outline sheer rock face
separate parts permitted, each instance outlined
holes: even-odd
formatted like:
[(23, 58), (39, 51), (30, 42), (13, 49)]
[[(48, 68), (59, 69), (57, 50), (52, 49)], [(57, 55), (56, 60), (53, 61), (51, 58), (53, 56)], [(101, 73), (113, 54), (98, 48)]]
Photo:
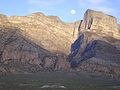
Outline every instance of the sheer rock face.
[(101, 12), (90, 10), (89, 9), (85, 12), (83, 21), (80, 28), (82, 29), (80, 30), (90, 30), (91, 32), (95, 32), (102, 35), (108, 35), (116, 38), (120, 38), (119, 25), (117, 23), (117, 19), (115, 17), (105, 14)]
[(52, 16), (45, 16), (44, 14), (40, 13), (34, 13), (34, 14), (27, 16), (10, 16), (0, 15), (0, 61), (0, 74), (5, 73), (10, 73), (23, 72), (21, 73), (30, 72), (49, 71), (68, 70), (69, 68), (69, 64), (66, 59), (67, 56), (65, 55), (69, 53), (71, 43), (72, 43), (75, 38), (76, 35), (74, 34), (77, 34), (74, 29), (75, 25), (74, 23), (70, 23), (68, 24), (61, 21), (58, 17)]
[[(52, 52), (63, 52), (67, 54), (69, 53), (71, 43), (75, 40), (76, 35), (78, 32), (74, 30), (75, 25), (74, 23), (70, 24), (65, 23), (58, 18), (59, 17), (53, 16), (45, 16), (44, 14), (40, 13), (34, 13), (28, 16), (16, 16), (8, 17), (9, 22), (13, 24), (12, 25), (19, 28), (23, 30), (23, 34), (28, 38), (31, 40), (32, 40), (38, 44), (38, 45), (41, 44), (44, 46), (42, 47)], [(78, 27), (78, 24), (75, 26)]]
[(76, 68), (78, 72), (79, 71), (83, 71), (100, 74), (102, 75), (106, 75), (118, 80), (119, 79), (120, 81), (120, 76), (119, 78), (120, 72), (120, 30), (119, 32), (120, 28), (119, 24), (117, 24), (117, 21), (115, 17), (108, 15), (104, 14), (104, 13), (91, 10), (87, 10), (84, 17), (83, 21), (81, 21), (79, 28), (79, 35), (75, 42), (71, 45), (71, 52), (68, 57), (69, 63), (70, 61), (71, 68)]
[(120, 72), (120, 44), (120, 40), (116, 39), (112, 37), (106, 36), (107, 37), (102, 37), (99, 35), (88, 31), (83, 33), (82, 33), (76, 41), (72, 44), (71, 48), (71, 52), (68, 58), (70, 65), (71, 68), (76, 68), (77, 71), (83, 71), (95, 74), (98, 74), (109, 77), (113, 79), (120, 80), (120, 76), (119, 78)]

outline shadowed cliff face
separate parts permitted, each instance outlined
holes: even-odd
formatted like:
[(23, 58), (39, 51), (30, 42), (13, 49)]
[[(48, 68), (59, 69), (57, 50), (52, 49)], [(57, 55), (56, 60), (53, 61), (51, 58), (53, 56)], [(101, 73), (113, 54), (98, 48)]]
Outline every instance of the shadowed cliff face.
[(76, 55), (78, 52), (83, 41), (84, 37), (83, 33), (80, 37), (79, 35), (79, 37), (71, 46), (71, 54), (69, 56), (69, 61), (70, 63), (75, 55), (76, 57)]
[[(81, 48), (82, 44), (83, 46), (83, 43), (77, 42), (81, 45), (81, 46), (80, 45), (78, 49), (77, 47), (76, 50), (74, 53), (72, 51), (71, 54), (69, 56), (70, 59), (68, 60), (72, 61), (72, 58), (74, 61), (74, 58), (80, 59), (78, 60), (81, 62), (90, 58), (94, 57), (110, 61), (115, 61), (113, 62), (119, 63), (120, 51), (120, 50), (119, 50), (114, 46), (107, 42), (100, 40), (92, 40), (94, 41), (89, 41), (88, 44), (85, 45), (84, 48)], [(80, 56), (80, 58), (77, 58), (77, 56)], [(83, 41), (84, 43), (85, 39), (83, 39)], [(75, 43), (74, 43), (74, 44), (78, 45)]]
[[(114, 39), (114, 41), (113, 42), (107, 41), (112, 37), (104, 37), (101, 39), (102, 38), (98, 35), (96, 35), (93, 33), (94, 34), (87, 32), (92, 35), (90, 36), (85, 33), (84, 33), (81, 35), (80, 36), (72, 45), (72, 47), (71, 45), (72, 50), (76, 50), (73, 52), (73, 51), (69, 54), (68, 58), (71, 68), (76, 69), (78, 71), (83, 71), (96, 74), (95, 73), (103, 75), (106, 75), (112, 78), (112, 79), (116, 79), (119, 80), (120, 78), (119, 79), (120, 69), (120, 50), (116, 47), (115, 42), (120, 43), (120, 40)], [(75, 46), (79, 45), (79, 49), (78, 47), (73, 47), (73, 45)], [(84, 35), (84, 38), (80, 38), (80, 37)], [(101, 38), (96, 40), (95, 36), (96, 37), (99, 38)], [(94, 39), (92, 38), (93, 39), (90, 38), (93, 37), (95, 38)], [(75, 42), (78, 41), (77, 43)], [(81, 42), (82, 40), (82, 44)]]

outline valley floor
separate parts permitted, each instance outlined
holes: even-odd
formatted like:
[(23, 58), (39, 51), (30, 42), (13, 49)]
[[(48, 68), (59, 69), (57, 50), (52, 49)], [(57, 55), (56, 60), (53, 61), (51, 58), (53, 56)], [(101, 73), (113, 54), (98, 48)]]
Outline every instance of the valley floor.
[[(77, 73), (61, 72), (51, 72), (53, 73), (47, 72), (40, 72), (42, 73), (32, 74), (19, 74), (0, 76), (0, 90), (120, 90), (120, 81), (116, 81), (104, 79), (105, 78), (95, 77), (82, 73)], [(46, 87), (44, 86), (50, 86), (52, 87), (44, 88), (42, 87)], [(61, 88), (59, 87), (56, 86), (61, 86)]]

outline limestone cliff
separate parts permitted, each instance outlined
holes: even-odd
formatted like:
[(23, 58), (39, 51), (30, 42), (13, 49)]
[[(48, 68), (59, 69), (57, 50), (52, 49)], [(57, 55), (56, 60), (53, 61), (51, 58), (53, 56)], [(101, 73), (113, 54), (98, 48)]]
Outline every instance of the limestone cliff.
[[(23, 33), (25, 36), (26, 37), (33, 41), (37, 44), (42, 44), (44, 48), (51, 51), (52, 52), (63, 52), (67, 54), (69, 53), (71, 43), (75, 40), (75, 37), (77, 33), (77, 29), (75, 32), (74, 28), (74, 26), (75, 28), (74, 23), (70, 24), (65, 23), (58, 18), (59, 17), (53, 16), (45, 16), (44, 14), (37, 12), (39, 13), (34, 13), (28, 16), (16, 16), (8, 17), (8, 21), (15, 27), (17, 27), (23, 30)], [(78, 27), (78, 26), (79, 25), (75, 26)]]
[(46, 16), (42, 13), (33, 13), (33, 14), (26, 16), (8, 16), (1, 14), (0, 17), (0, 64), (0, 74), (3, 73), (10, 73), (23, 72), (21, 73), (30, 72), (50, 71), (59, 70), (68, 70), (69, 66), (69, 64), (66, 60), (66, 54), (70, 53), (69, 52), (71, 43), (75, 40), (76, 33), (77, 34), (78, 34), (74, 27), (78, 27), (78, 24), (70, 23), (65, 23), (55, 16)]
[(70, 63), (72, 68), (77, 68), (77, 71), (84, 71), (92, 73), (98, 73), (96, 74), (106, 75), (115, 79), (119, 79), (120, 80), (119, 76), (120, 74), (120, 30), (119, 24), (117, 24), (117, 20), (115, 17), (108, 15), (105, 14), (101, 12), (91, 10), (87, 10), (84, 16), (84, 18), (81, 22), (79, 28), (79, 35), (75, 42), (71, 45), (71, 52), (69, 56), (68, 55), (68, 59)]
[(113, 37), (116, 38), (120, 39), (120, 34), (118, 28), (117, 19), (113, 16), (105, 14), (102, 12), (95, 11), (93, 10), (89, 10), (89, 9), (85, 12), (84, 17), (84, 18), (81, 24), (80, 29), (80, 30), (84, 31), (82, 30), (89, 30), (87, 31), (91, 30), (89, 31), (94, 32), (103, 36), (108, 35)]

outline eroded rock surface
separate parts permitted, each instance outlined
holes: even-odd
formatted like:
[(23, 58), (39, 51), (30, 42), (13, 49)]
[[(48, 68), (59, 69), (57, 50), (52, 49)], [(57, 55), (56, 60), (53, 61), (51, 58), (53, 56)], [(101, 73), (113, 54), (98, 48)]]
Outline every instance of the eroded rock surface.
[(34, 13), (30, 15), (26, 16), (15, 16), (7, 17), (9, 22), (15, 27), (17, 27), (23, 30), (23, 32), (21, 32), (25, 35), (24, 36), (28, 38), (34, 42), (39, 45), (40, 44), (42, 44), (44, 48), (52, 52), (63, 52), (67, 54), (69, 53), (71, 43), (75, 40), (75, 36), (76, 37), (78, 33), (76, 29), (75, 31), (75, 27), (78, 27), (77, 21), (76, 23), (66, 23), (62, 21), (56, 16), (46, 16), (42, 13), (37, 12), (39, 13)]
[(75, 37), (74, 23), (67, 24), (62, 21), (57, 17), (53, 16), (45, 16), (44, 14), (40, 13), (35, 13), (28, 16), (11, 16), (13, 17), (2, 15), (1, 13), (0, 18), (0, 64), (0, 74), (13, 73), (27, 73), (45, 71), (57, 71), (62, 70), (60, 71), (68, 70), (69, 66), (69, 64), (66, 60), (66, 54), (68, 54), (70, 47), (71, 44), (75, 38), (74, 35)]
[(80, 29), (81, 30), (89, 30), (87, 31), (91, 30), (89, 31), (94, 32), (101, 35), (101, 36), (106, 35), (113, 36), (111, 37), (118, 38), (119, 40), (120, 36), (119, 25), (117, 23), (117, 19), (113, 16), (105, 14), (102, 12), (100, 12), (88, 9), (85, 13), (84, 16), (84, 18), (81, 24)]
[(79, 34), (78, 38), (71, 46), (71, 52), (68, 57), (68, 59), (71, 65), (71, 68), (76, 68), (78, 72), (79, 71), (84, 71), (92, 73), (97, 73), (109, 76), (115, 79), (120, 79), (119, 74), (120, 76), (120, 48), (119, 50), (120, 45), (120, 41), (119, 24), (117, 24), (117, 21), (115, 17), (108, 15), (104, 14), (104, 13), (91, 10), (87, 10), (84, 17), (83, 21), (81, 21), (79, 28)]
[(43, 48), (42, 45), (38, 45), (22, 35), (22, 33), (20, 29), (19, 28), (7, 27), (0, 27), (0, 60), (0, 74), (15, 73), (33, 73), (43, 71), (56, 71), (63, 70), (63, 71), (68, 69), (69, 67), (69, 63), (67, 63), (66, 59), (66, 55), (65, 53), (61, 53), (57, 52), (58, 53), (53, 53)]

